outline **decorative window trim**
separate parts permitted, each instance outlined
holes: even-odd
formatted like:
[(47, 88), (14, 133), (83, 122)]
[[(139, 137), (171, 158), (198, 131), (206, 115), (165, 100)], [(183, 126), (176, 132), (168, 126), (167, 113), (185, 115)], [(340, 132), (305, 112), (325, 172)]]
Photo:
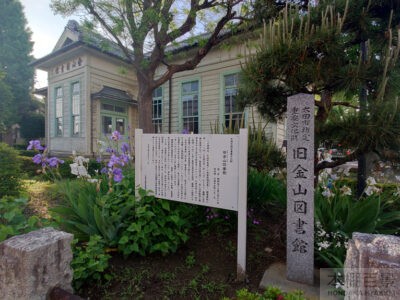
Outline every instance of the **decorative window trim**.
[[(152, 125), (153, 123), (155, 133), (162, 133), (163, 117), (163, 106), (164, 90), (163, 86), (159, 86), (153, 91), (152, 98)], [(155, 113), (154, 108), (159, 106), (157, 105), (160, 105), (159, 109), (161, 111), (158, 117), (155, 117)], [(154, 94), (157, 90), (161, 90), (161, 96), (154, 96)], [(155, 101), (159, 102), (161, 103), (155, 103)]]
[(192, 78), (186, 79), (179, 82), (179, 92), (178, 119), (179, 121), (178, 125), (179, 131), (182, 132), (183, 130), (183, 92), (182, 87), (183, 89), (183, 84), (197, 81), (198, 83), (198, 107), (197, 111), (198, 125), (198, 133), (201, 133), (202, 117), (202, 92), (201, 94), (202, 88), (202, 83), (200, 77), (194, 77)]
[[(63, 120), (64, 114), (63, 106), (64, 102), (64, 90), (62, 85), (60, 85), (54, 87), (54, 136), (56, 137), (60, 137), (64, 136), (64, 118)], [(59, 115), (58, 113), (58, 109), (57, 109), (59, 100), (60, 102), (61, 100), (60, 106), (61, 104), (61, 111)], [(60, 97), (58, 97), (58, 92), (60, 89), (61, 93)], [(59, 131), (59, 126), (61, 122), (61, 134)]]
[[(124, 125), (124, 132), (122, 133), (120, 132), (122, 136), (127, 136), (128, 134), (127, 130), (128, 128), (129, 116), (128, 112), (130, 107), (126, 104), (121, 103), (113, 101), (101, 100), (100, 101), (100, 134), (103, 138), (106, 135), (110, 135), (111, 133), (117, 129), (117, 119), (119, 118), (123, 119)], [(107, 133), (104, 132), (103, 123), (103, 117), (110, 117), (111, 119), (111, 132)], [(114, 106), (114, 110), (111, 110), (103, 109), (103, 104), (111, 106)], [(122, 112), (116, 111), (115, 107), (124, 108), (126, 112)]]
[[(225, 92), (226, 88), (225, 83), (225, 77), (230, 75), (234, 75), (235, 74), (240, 75), (240, 69), (233, 69), (235, 70), (231, 70), (221, 73), (220, 76), (220, 92), (219, 113), (219, 125), (221, 130), (222, 130), (226, 123), (226, 119), (225, 104)], [(246, 127), (248, 123), (248, 114), (247, 109), (244, 109), (243, 114), (244, 122), (244, 126)], [(236, 112), (234, 113), (238, 113), (240, 112)]]
[[(82, 101), (82, 85), (79, 79), (75, 81), (71, 82), (70, 87), (70, 112), (71, 118), (70, 116), (71, 124), (71, 137), (77, 137), (81, 136), (82, 130), (82, 118), (81, 120), (82, 113), (81, 109)], [(74, 98), (75, 94), (79, 96), (78, 101), (78, 112), (77, 114), (74, 110)], [(78, 133), (75, 133), (75, 117), (78, 117)], [(79, 88), (78, 93), (74, 93), (74, 84), (78, 84)]]

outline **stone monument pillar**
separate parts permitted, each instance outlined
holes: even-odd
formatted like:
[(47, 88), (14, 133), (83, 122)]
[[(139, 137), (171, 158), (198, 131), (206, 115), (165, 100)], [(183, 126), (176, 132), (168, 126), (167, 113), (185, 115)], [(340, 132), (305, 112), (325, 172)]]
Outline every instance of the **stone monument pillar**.
[(391, 300), (400, 299), (400, 237), (387, 235), (359, 233), (355, 232), (352, 239), (349, 243), (346, 257), (344, 273), (345, 279), (345, 299), (357, 300), (372, 299)]
[(57, 287), (72, 292), (71, 282), (73, 273), (70, 266), (72, 258), (71, 243), (73, 235), (68, 233), (56, 230), (52, 228), (44, 228), (30, 233), (13, 237), (1, 243), (0, 244), (0, 299), (5, 300), (17, 299), (22, 300), (33, 300), (46, 299), (48, 293), (52, 288)]
[(314, 96), (309, 94), (298, 94), (287, 98), (287, 105), (287, 279), (293, 281), (312, 285), (314, 281), (314, 100)]

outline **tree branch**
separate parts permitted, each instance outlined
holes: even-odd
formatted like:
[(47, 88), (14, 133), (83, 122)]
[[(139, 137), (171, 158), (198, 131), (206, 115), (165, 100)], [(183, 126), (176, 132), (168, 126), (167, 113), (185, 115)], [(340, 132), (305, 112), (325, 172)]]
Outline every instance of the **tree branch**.
[[(234, 7), (229, 4), (227, 7), (226, 15), (220, 19), (211, 35), (208, 39), (205, 45), (197, 50), (196, 54), (190, 59), (181, 64), (177, 65), (175, 64), (169, 65), (167, 71), (158, 79), (154, 83), (154, 87), (162, 84), (172, 77), (173, 74), (181, 71), (188, 70), (193, 70), (198, 64), (208, 53), (212, 47), (220, 43), (224, 40), (228, 38), (229, 35), (219, 36), (221, 31), (226, 24), (235, 16), (235, 12), (231, 10)], [(236, 1), (234, 2), (230, 1), (230, 3), (236, 3)]]
[(328, 168), (333, 168), (346, 163), (347, 162), (356, 160), (362, 152), (358, 149), (356, 150), (350, 154), (344, 157), (331, 162), (323, 161), (317, 164), (314, 169), (314, 174), (318, 174), (321, 170)]
[(124, 53), (126, 57), (130, 63), (134, 63), (134, 61), (133, 61), (130, 53), (128, 50), (122, 43), (118, 36), (114, 33), (112, 29), (98, 13), (94, 8), (95, 7), (91, 4), (93, 3), (88, 2), (86, 8), (88, 9), (89, 13), (93, 15), (100, 23), (113, 37), (117, 43), (118, 45)]
[(336, 101), (332, 102), (332, 105), (335, 106), (344, 106), (356, 109), (359, 109), (359, 106), (353, 105), (351, 103), (345, 102), (334, 102)]

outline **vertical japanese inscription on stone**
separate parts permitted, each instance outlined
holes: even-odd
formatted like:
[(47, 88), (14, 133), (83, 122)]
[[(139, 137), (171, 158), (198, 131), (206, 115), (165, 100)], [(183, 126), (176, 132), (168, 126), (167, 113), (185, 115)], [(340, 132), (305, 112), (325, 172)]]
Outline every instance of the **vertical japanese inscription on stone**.
[(287, 109), (287, 278), (292, 281), (313, 284), (314, 266), (314, 158), (314, 96), (306, 94), (298, 94), (287, 98)]
[(222, 135), (200, 134), (196, 135), (180, 134), (142, 134), (141, 146), (146, 163), (142, 164), (140, 182), (142, 187), (153, 191), (155, 196), (160, 198), (201, 205), (232, 210), (237, 210), (238, 204), (238, 194), (239, 150), (239, 135)]

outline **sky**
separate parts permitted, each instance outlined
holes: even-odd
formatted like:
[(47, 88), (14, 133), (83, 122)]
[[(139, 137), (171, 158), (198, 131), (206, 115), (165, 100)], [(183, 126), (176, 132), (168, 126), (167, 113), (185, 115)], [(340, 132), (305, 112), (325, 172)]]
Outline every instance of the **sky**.
[[(74, 17), (69, 17), (65, 18), (59, 15), (55, 15), (50, 8), (50, 0), (20, 0), (20, 1), (24, 8), (24, 13), (27, 20), (27, 24), (32, 32), (32, 40), (34, 43), (32, 55), (37, 59), (51, 53), (58, 39), (61, 35), (69, 19)], [(47, 86), (47, 73), (42, 71), (37, 71), (35, 88), (38, 88)]]

